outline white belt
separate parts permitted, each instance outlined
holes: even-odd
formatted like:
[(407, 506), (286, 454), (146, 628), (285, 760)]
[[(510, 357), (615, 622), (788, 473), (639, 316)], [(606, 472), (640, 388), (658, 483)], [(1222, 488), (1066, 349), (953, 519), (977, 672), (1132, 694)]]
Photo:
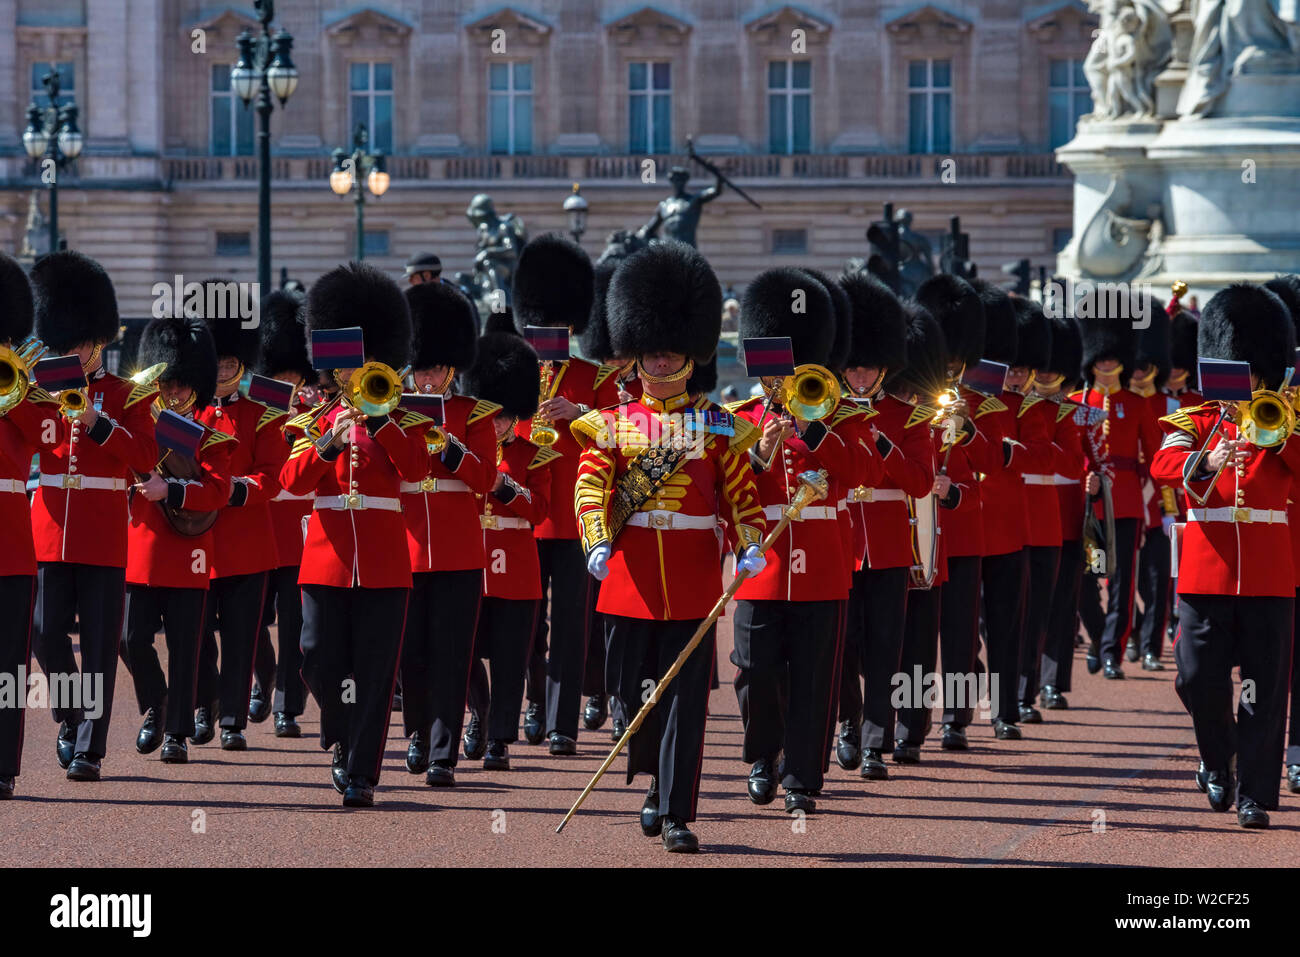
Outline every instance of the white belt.
[(865, 503), (889, 501), (904, 501), (905, 493), (899, 489), (879, 489), (860, 487), (848, 491), (847, 502)]
[(836, 504), (836, 509), (839, 511), (847, 511), (848, 498), (841, 498)]
[(1188, 510), (1188, 520), (1196, 522), (1232, 523), (1288, 524), (1288, 519), (1286, 510), (1277, 510), (1225, 507)]
[(271, 501), (275, 502), (290, 501), (300, 501), (315, 500), (315, 492), (300, 495), (291, 493), (282, 488)]
[(429, 477), (419, 482), (402, 482), (399, 490), (405, 494), (448, 492), (468, 492), (472, 490), (463, 480)]
[(1053, 484), (1060, 486), (1061, 485), (1077, 485), (1081, 484), (1081, 480), (1077, 478), (1071, 478), (1056, 473), (1053, 477)]
[(528, 529), (532, 526), (527, 520), (519, 517), (511, 516), (481, 515), (480, 519), (481, 527), (486, 530), (515, 529)]
[(628, 526), (652, 528), (659, 530), (703, 529), (714, 529), (717, 525), (717, 517), (713, 515), (690, 515), (658, 510), (634, 512), (625, 523)]
[[(838, 512), (835, 506), (808, 506), (801, 510), (796, 520), (819, 520), (838, 519)], [(764, 506), (764, 517), (769, 521), (778, 521), (784, 516), (786, 506), (774, 505)]]
[(127, 487), (126, 479), (119, 478), (105, 478), (79, 474), (61, 475), (53, 475), (41, 474), (39, 480), (41, 486), (75, 490), (96, 490), (125, 491)]
[(1022, 477), (1025, 485), (1052, 486), (1056, 484), (1056, 476), (1045, 474), (1024, 474)]
[(6, 492), (26, 494), (26, 484), (23, 480), (4, 479), (0, 479), (0, 492)]
[(317, 497), (314, 504), (314, 510), (362, 510), (373, 509), (397, 512), (401, 512), (401, 504), (398, 498), (372, 496), (358, 494)]

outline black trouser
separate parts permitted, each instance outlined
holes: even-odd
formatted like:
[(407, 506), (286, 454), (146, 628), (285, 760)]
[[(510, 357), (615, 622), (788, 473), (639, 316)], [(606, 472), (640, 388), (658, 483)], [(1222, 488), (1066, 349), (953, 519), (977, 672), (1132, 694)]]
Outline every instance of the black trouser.
[[(1201, 758), (1210, 771), (1229, 771), (1235, 762), (1239, 785), (1239, 798), (1250, 797), (1266, 809), (1277, 809), (1280, 785), (1278, 766), (1283, 750), (1295, 597), (1232, 597), (1183, 594), (1180, 635), (1174, 649), (1177, 666), (1176, 691), (1191, 716)], [(1244, 689), (1234, 718), (1232, 668), (1237, 663)], [(1248, 699), (1248, 681), (1253, 689), (1253, 700)]]
[(347, 773), (377, 784), (382, 764), (405, 622), (409, 588), (345, 588), (317, 585), (302, 586), (303, 629), (301, 638), (303, 657), (302, 676), (321, 710), (321, 745), (325, 750), (342, 741), (347, 749)]
[[(209, 594), (204, 589), (163, 587), (129, 584), (126, 589), (123, 643), (140, 713), (156, 707), (164, 719), (164, 733), (192, 737), (194, 733), (194, 707), (198, 670), (199, 652)], [(156, 635), (160, 628), (164, 631), (168, 657), (168, 668), (165, 676), (155, 646)]]
[[(831, 682), (831, 720), (828, 725), (826, 739), (823, 746), (823, 774), (829, 770), (831, 757), (833, 753), (836, 737), (836, 723), (841, 702), (843, 683), (842, 671), (845, 663), (845, 651), (848, 609), (848, 597), (837, 601), (836, 628), (836, 641)], [(856, 668), (856, 658), (853, 667)]]
[(834, 719), (833, 683), (839, 640), (839, 601), (810, 601), (741, 600), (735, 606), (734, 645), (730, 660), (738, 669), (734, 682), (744, 728), (742, 759), (746, 762), (775, 758), (783, 750), (782, 785), (788, 790), (816, 791), (822, 788), (830, 729)]
[(25, 681), (19, 681), (17, 677), (30, 671), (32, 622), (36, 583), (35, 576), (0, 576), (0, 606), (4, 611), (0, 621), (0, 674), (12, 676), (15, 699), (11, 705), (0, 705), (0, 777), (16, 777), (20, 772), (25, 723), (27, 686)]
[[(1286, 765), (1300, 765), (1300, 615), (1296, 615), (1293, 626), (1292, 659), (1290, 674), (1290, 711), (1288, 735), (1288, 743), (1285, 759)], [(1300, 587), (1296, 591), (1296, 599), (1300, 601)]]
[(1109, 658), (1118, 661), (1123, 653), (1133, 626), (1133, 611), (1136, 588), (1136, 572), (1140, 519), (1116, 519), (1116, 571), (1107, 581), (1107, 603), (1105, 624), (1100, 643), (1100, 651), (1103, 661)]
[(908, 690), (906, 706), (898, 709), (898, 720), (895, 739), (912, 746), (922, 746), (931, 725), (931, 705), (927, 703), (929, 698), (938, 699), (938, 690), (929, 690), (932, 681), (941, 680), (936, 673), (942, 597), (946, 584), (928, 589), (914, 589), (908, 594), (900, 673), (906, 677), (903, 687)]
[(1028, 561), (1026, 548), (1014, 552), (984, 557), (982, 565), (983, 609), (986, 631), (987, 666), (989, 677), (989, 694), (993, 720), (1014, 724), (1019, 722), (1018, 697), (1018, 680), (1021, 645), (1024, 627), (1025, 595), (1028, 578)]
[[(305, 712), (306, 690), (301, 678), (302, 656), (300, 645), (302, 625), (302, 599), (298, 581), (300, 566), (283, 566), (269, 573), (255, 662), (256, 685), (265, 693), (274, 688), (273, 711), (295, 717)], [(269, 629), (278, 620), (279, 625), (277, 634), (278, 654), (272, 646)]]
[[(1047, 627), (1047, 637), (1042, 656), (1040, 677), (1042, 686), (1051, 686), (1062, 692), (1070, 691), (1075, 639), (1078, 629), (1080, 591), (1083, 580), (1084, 554), (1082, 540), (1064, 542), (1061, 549), (1056, 588), (1053, 592)], [(1095, 595), (1095, 579), (1088, 579)]]
[[(892, 701), (893, 677), (898, 671), (901, 658), (908, 594), (909, 568), (902, 567), (876, 570), (865, 568), (854, 573), (849, 599), (845, 645), (854, 644), (858, 651), (856, 667), (846, 665), (841, 684), (841, 717), (846, 719), (843, 696), (846, 690), (856, 695), (858, 674), (863, 677), (861, 748), (880, 750), (893, 744), (895, 713)], [(845, 688), (850, 679), (853, 687)]]
[(1026, 548), (1028, 568), (1028, 587), (1025, 603), (1025, 618), (1019, 668), (1018, 701), (1032, 706), (1040, 688), (1040, 667), (1047, 640), (1052, 599), (1056, 586), (1062, 548), (1055, 546), (1030, 546)]
[(974, 663), (979, 642), (979, 606), (982, 558), (978, 556), (948, 557), (948, 577), (942, 588), (940, 596), (940, 647), (944, 678), (942, 723), (965, 729), (971, 722), (978, 697), (978, 677), (974, 672)]
[[(1081, 580), (1078, 608), (1078, 617), (1091, 644), (1099, 648), (1106, 626), (1106, 613), (1102, 606), (1101, 594), (1104, 578), (1086, 573)], [(1086, 563), (1086, 552), (1082, 560)]]
[[(206, 707), (217, 701), (221, 728), (241, 730), (247, 726), (249, 701), (253, 676), (253, 666), (268, 582), (267, 571), (212, 579), (210, 585), (203, 639), (199, 659), (199, 676), (196, 702)], [(220, 632), (220, 667), (218, 672), (218, 628)]]
[(417, 732), (430, 734), (430, 759), (456, 766), (465, 713), (483, 573), (481, 569), (415, 573), (401, 655), (404, 731), (408, 737)]
[[(509, 743), (517, 742), (528, 655), (540, 603), (536, 600), (517, 600), (483, 597), (475, 637), (474, 669), (469, 688), (469, 706), (486, 724), (487, 740)], [(481, 659), (487, 659), (491, 669), (490, 687)]]
[[(539, 615), (537, 627), (538, 644), (546, 644), (549, 630), (549, 646), (545, 672), (546, 733), (556, 732), (573, 739), (577, 738), (582, 689), (592, 612), (591, 583), (582, 546), (577, 539), (537, 539), (543, 596), (550, 595), (549, 629), (546, 616)], [(533, 701), (537, 688), (535, 683), (529, 697)]]
[(102, 759), (106, 751), (117, 669), (118, 652), (122, 631), (126, 569), (64, 562), (40, 562), (38, 566), (36, 604), (34, 614), (33, 652), (45, 675), (78, 675), (70, 634), (74, 621), (78, 620), (82, 676), (102, 676), (103, 691), (99, 718), (89, 719), (81, 708), (54, 708), (51, 713), (56, 721), (66, 721), (77, 729), (74, 751)]
[(1138, 591), (1144, 606), (1140, 619), (1139, 634), (1140, 651), (1144, 655), (1150, 654), (1158, 659), (1161, 655), (1170, 612), (1171, 574), (1170, 540), (1161, 525), (1147, 530), (1139, 555)]
[[(710, 629), (628, 743), (627, 783), (631, 783), (637, 773), (646, 773), (657, 777), (660, 816), (671, 816), (686, 823), (695, 820), (705, 736), (710, 678), (716, 663), (715, 641), (716, 627)], [(620, 696), (630, 709), (641, 707), (645, 690), (656, 685), (692, 637), (702, 620), (657, 621), (604, 615), (610, 646), (622, 667), (619, 684)]]

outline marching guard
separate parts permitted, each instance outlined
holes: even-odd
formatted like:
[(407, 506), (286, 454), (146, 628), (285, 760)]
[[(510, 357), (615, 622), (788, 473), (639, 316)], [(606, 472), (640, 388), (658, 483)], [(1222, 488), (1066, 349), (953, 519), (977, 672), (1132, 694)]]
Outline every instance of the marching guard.
[[(238, 441), (230, 435), (205, 426), (193, 458), (169, 450), (132, 485), (123, 643), (143, 723), (135, 741), (138, 753), (149, 754), (161, 747), (160, 758), (165, 763), (187, 763), (186, 737), (195, 737), (195, 693), (211, 575), (217, 544), (213, 520), (231, 499), (231, 468)], [(137, 359), (146, 367), (165, 363), (159, 379), (158, 413), (166, 410), (201, 423), (201, 414), (213, 402), (218, 380), (218, 360), (209, 326), (199, 317), (153, 319), (142, 333)], [(165, 675), (154, 644), (160, 625), (165, 634), (168, 661)], [(251, 679), (251, 646), (242, 673)]]
[[(400, 543), (407, 538), (400, 497), (401, 481), (420, 482), (429, 472), (429, 453), (421, 430), (406, 431), (390, 413), (369, 416), (349, 399), (355, 369), (334, 369), (335, 380), (349, 387), (342, 397), (287, 423), (296, 440), (281, 474), (282, 486), (295, 495), (316, 494), (307, 528), (300, 575), (303, 597), (303, 677), (321, 709), (321, 747), (333, 750), (331, 778), (347, 807), (371, 807), (382, 762), (412, 578), (410, 556)], [(409, 362), (412, 352), (411, 313), (397, 283), (365, 263), (348, 263), (325, 274), (310, 289), (307, 302), (308, 331), (362, 328), (366, 361), (382, 364), (374, 373), (393, 382), (393, 408), (400, 388), (396, 373)]]
[[(123, 620), (129, 523), (127, 490), (134, 473), (148, 474), (159, 458), (150, 406), (158, 391), (151, 385), (137, 384), (107, 372), (102, 363), (102, 349), (119, 335), (119, 318), (114, 285), (99, 263), (75, 251), (60, 250), (38, 259), (30, 275), (36, 304), (36, 331), (51, 355), (78, 354), (88, 381), (84, 413), (74, 420), (64, 416), (52, 419), (56, 443), (40, 452), (40, 476), (30, 513), (38, 565), (33, 652), (46, 675), (103, 676), (101, 716), (91, 719), (79, 708), (53, 708), (53, 718), (61, 724), (56, 743), (57, 759), (72, 781), (98, 781), (107, 745)], [(74, 659), (70, 634), (75, 619), (79, 626), (81, 674)]]
[[(602, 581), (599, 607), (609, 631), (610, 656), (621, 664), (620, 696), (631, 709), (643, 700), (643, 681), (660, 679), (704, 621), (722, 588), (716, 529), (721, 508), (737, 541), (738, 567), (757, 574), (766, 566), (759, 547), (767, 527), (747, 455), (759, 435), (747, 422), (685, 392), (694, 364), (714, 356), (721, 328), (721, 289), (708, 263), (691, 246), (665, 241), (634, 254), (614, 273), (608, 303), (611, 343), (617, 354), (636, 357), (644, 392), (642, 400), (584, 414), (572, 427), (583, 446), (573, 500), (591, 575)], [(638, 772), (652, 775), (640, 816), (643, 834), (660, 837), (668, 852), (696, 852), (699, 841), (688, 825), (696, 815), (711, 671), (716, 663), (711, 629), (628, 744), (628, 783)]]

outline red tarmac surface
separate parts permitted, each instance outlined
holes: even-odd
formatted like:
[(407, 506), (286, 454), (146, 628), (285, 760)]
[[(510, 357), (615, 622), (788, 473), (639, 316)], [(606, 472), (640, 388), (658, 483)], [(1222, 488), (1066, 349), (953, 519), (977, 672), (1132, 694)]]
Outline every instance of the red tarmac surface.
[(1046, 713), (1046, 724), (1025, 726), (1023, 742), (997, 742), (985, 721), (972, 727), (970, 752), (941, 752), (934, 733), (917, 767), (890, 766), (890, 781), (866, 782), (833, 764), (817, 811), (799, 826), (781, 811), (781, 801), (757, 808), (746, 797), (738, 708), (729, 680), (729, 625), (719, 635), (722, 688), (713, 694), (697, 832), (704, 852), (695, 857), (665, 854), (657, 839), (643, 838), (636, 820), (647, 779), (625, 787), (622, 756), (562, 835), (553, 830), (611, 747), (609, 728), (581, 733), (577, 757), (557, 758), (522, 742), (511, 747), (512, 772), (491, 773), (462, 758), (455, 790), (432, 790), (406, 772), (399, 714), (394, 716), (375, 809), (347, 811), (329, 782), (329, 755), (319, 749), (314, 703), (303, 718), (303, 739), (276, 739), (270, 721), (248, 728), (249, 751), (224, 753), (216, 742), (190, 749), (189, 765), (167, 765), (133, 750), (139, 719), (126, 669), (119, 670), (109, 753), (101, 784), (70, 783), (54, 759), (55, 724), (46, 711), (29, 713), (24, 761), (15, 801), (0, 803), (3, 866), (601, 866), (1014, 865), (1295, 866), (1300, 860), (1300, 796), (1284, 791), (1270, 830), (1249, 833), (1236, 826), (1235, 813), (1215, 814), (1191, 782), (1197, 759), (1189, 720), (1173, 692), (1173, 670), (1151, 675), (1128, 663), (1123, 682), (1087, 675), (1080, 652), (1069, 711)]

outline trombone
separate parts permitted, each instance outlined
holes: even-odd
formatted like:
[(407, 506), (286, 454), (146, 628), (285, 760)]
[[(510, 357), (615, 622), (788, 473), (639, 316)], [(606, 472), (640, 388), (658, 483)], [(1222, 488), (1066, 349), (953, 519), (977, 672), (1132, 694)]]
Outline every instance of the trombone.
[(369, 361), (353, 372), (346, 381), (340, 382), (340, 392), (312, 416), (311, 427), (341, 402), (364, 413), (367, 417), (377, 417), (389, 414), (400, 404), (403, 392), (402, 381), (410, 371), (409, 365), (398, 372), (386, 364), (376, 361)]
[(1230, 419), (1237, 425), (1241, 436), (1257, 448), (1268, 448), (1281, 445), (1296, 429), (1296, 411), (1291, 400), (1278, 392), (1262, 389), (1254, 391), (1250, 400), (1233, 403), (1223, 402), (1214, 426), (1203, 444), (1184, 469), (1184, 489), (1189, 499), (1198, 506), (1203, 506), (1213, 491), (1220, 476), (1227, 466), (1226, 459), (1213, 474), (1204, 492), (1194, 492), (1188, 483), (1187, 476), (1194, 476), (1200, 471), (1214, 439), (1226, 419)]
[[(767, 399), (757, 427), (761, 429), (771, 404), (778, 399), (782, 407), (793, 416), (804, 421), (818, 421), (829, 417), (838, 405), (841, 395), (839, 382), (830, 370), (821, 365), (809, 363), (795, 367), (793, 375), (779, 378), (767, 389)], [(779, 447), (774, 446), (772, 453), (764, 464), (764, 470), (770, 469)]]

